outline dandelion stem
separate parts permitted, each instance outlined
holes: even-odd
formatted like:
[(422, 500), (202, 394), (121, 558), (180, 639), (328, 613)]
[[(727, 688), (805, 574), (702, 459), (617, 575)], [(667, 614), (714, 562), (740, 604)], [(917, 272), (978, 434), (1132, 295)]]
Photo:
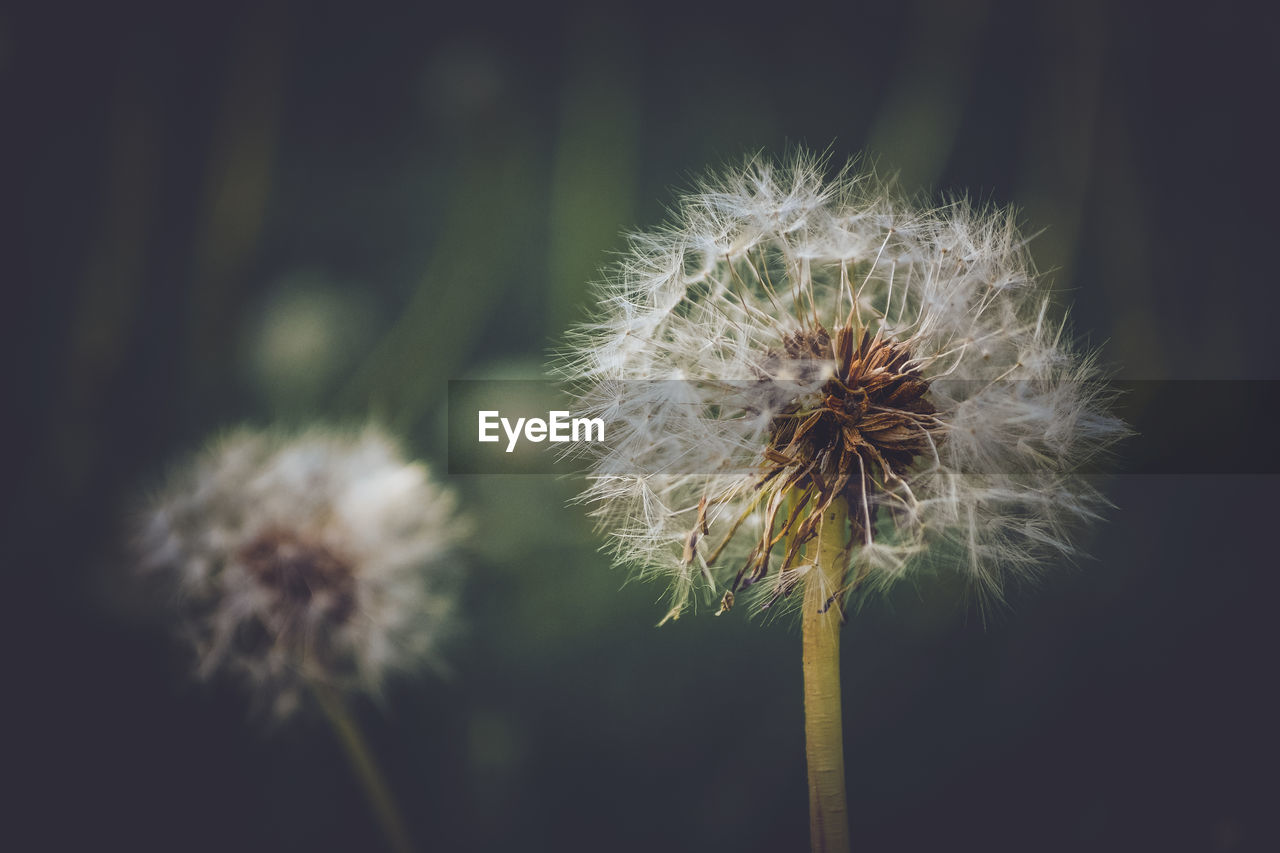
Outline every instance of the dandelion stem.
[(836, 498), (822, 514), (816, 569), (807, 579), (802, 618), (806, 751), (810, 805), (811, 844), (814, 853), (846, 853), (850, 850), (843, 753), (839, 651), (839, 636), (842, 614), (838, 596), (831, 604), (832, 595), (843, 587), (847, 554), (847, 527), (848, 509), (844, 498)]
[(338, 737), (367, 796), (391, 849), (397, 853), (411, 853), (413, 849), (402, 817), (396, 806), (388, 785), (374, 758), (362, 733), (342, 699), (330, 687), (312, 682), (313, 693)]

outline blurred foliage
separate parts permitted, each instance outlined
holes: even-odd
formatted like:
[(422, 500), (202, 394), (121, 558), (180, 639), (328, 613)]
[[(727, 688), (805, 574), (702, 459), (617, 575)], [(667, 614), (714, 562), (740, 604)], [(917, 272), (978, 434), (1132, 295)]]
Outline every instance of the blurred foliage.
[[(588, 306), (587, 285), (630, 229), (658, 223), (677, 189), (708, 166), (805, 143), (842, 160), (863, 150), (910, 191), (962, 192), (1023, 209), (1040, 265), (1070, 295), (1075, 323), (1128, 378), (1275, 376), (1269, 243), (1275, 218), (1254, 186), (1275, 154), (1252, 130), (1260, 105), (1239, 81), (1273, 82), (1272, 47), (1243, 5), (1180, 13), (1163, 6), (922, 1), (910, 4), (845, 4), (838, 10), (702, 11), (682, 4), (579, 8), (424, 6), (410, 12), (269, 3), (227, 8), (87, 7), (73, 20), (35, 6), (0, 16), (0, 84), (14, 120), (7, 144), (24, 217), (12, 279), (22, 291), (7, 342), (20, 369), (13, 561), (41, 603), (16, 624), (32, 686), (13, 699), (31, 714), (42, 747), (28, 786), (53, 810), (43, 832), (56, 847), (85, 832), (139, 849), (364, 849), (377, 834), (333, 741), (318, 723), (262, 740), (248, 732), (237, 696), (188, 684), (180, 657), (153, 624), (121, 618), (129, 510), (171, 456), (225, 424), (380, 419), (443, 470), (442, 408), (448, 378), (527, 375)], [(1259, 649), (1275, 648), (1253, 567), (1266, 544), (1237, 534), (1216, 542), (1172, 531), (1269, 529), (1267, 483), (1169, 478), (1118, 485), (1119, 521), (1098, 535), (1096, 561), (1060, 578), (985, 629), (948, 578), (926, 579), (860, 611), (845, 635), (846, 725), (855, 836), (865, 849), (1230, 849), (1259, 833), (1259, 755), (1276, 756), (1258, 734), (1275, 704), (1262, 695)], [(466, 608), (471, 630), (453, 651), (454, 677), (406, 685), (360, 714), (425, 850), (802, 849), (806, 822), (795, 627), (699, 613), (656, 631), (662, 590), (610, 571), (568, 480), (478, 477), (455, 481), (479, 529)]]

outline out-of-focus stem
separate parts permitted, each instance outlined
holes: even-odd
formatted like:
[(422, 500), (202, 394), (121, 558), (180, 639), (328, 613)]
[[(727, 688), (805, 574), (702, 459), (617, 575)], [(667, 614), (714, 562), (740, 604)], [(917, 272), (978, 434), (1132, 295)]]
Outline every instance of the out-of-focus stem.
[(811, 842), (813, 853), (847, 853), (850, 848), (844, 769), (839, 654), (839, 637), (842, 614), (840, 596), (832, 597), (843, 588), (847, 557), (847, 506), (843, 498), (837, 498), (823, 514), (818, 544), (817, 567), (806, 582), (802, 621), (806, 751), (810, 806)]
[(391, 848), (396, 853), (412, 853), (413, 849), (406, 828), (386, 782), (358, 726), (342, 700), (330, 687), (312, 683), (313, 693), (338, 737), (365, 792)]

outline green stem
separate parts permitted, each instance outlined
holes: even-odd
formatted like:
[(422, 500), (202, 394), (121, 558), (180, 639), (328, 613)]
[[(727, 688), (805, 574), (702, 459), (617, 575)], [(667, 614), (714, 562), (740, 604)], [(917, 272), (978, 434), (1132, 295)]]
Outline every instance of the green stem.
[(312, 691), (338, 737), (365, 792), (391, 848), (396, 853), (410, 853), (413, 849), (403, 820), (396, 806), (389, 787), (353, 717), (338, 694), (326, 685), (312, 683)]
[(839, 656), (839, 637), (842, 610), (838, 598), (828, 607), (829, 598), (844, 586), (847, 557), (847, 505), (838, 497), (822, 515), (816, 570), (807, 578), (802, 619), (806, 752), (810, 805), (811, 842), (814, 853), (846, 853), (850, 849), (843, 750)]

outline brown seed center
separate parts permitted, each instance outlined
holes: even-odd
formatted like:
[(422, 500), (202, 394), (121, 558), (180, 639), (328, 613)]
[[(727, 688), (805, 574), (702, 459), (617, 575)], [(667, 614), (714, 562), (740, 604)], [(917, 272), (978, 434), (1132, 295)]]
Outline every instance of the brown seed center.
[(240, 556), (242, 563), (259, 584), (275, 596), (273, 610), (288, 626), (300, 621), (306, 616), (319, 617), (333, 625), (345, 623), (355, 610), (355, 579), (351, 567), (321, 543), (302, 537), (290, 531), (270, 529), (259, 536), (242, 550)]
[[(772, 420), (761, 477), (755, 487), (769, 496), (762, 503), (751, 501), (704, 563), (714, 563), (750, 513), (763, 505), (765, 517), (758, 539), (730, 585), (730, 593), (759, 581), (771, 571), (771, 555), (781, 543), (783, 554), (773, 593), (762, 607), (767, 608), (794, 589), (800, 574), (791, 572), (806, 544), (817, 536), (823, 514), (838, 498), (847, 501), (851, 545), (873, 541), (877, 511), (887, 503), (883, 495), (901, 481), (916, 457), (932, 452), (943, 432), (928, 394), (929, 382), (923, 377), (908, 344), (847, 325), (837, 328), (834, 337), (820, 326), (785, 336), (782, 343), (783, 353), (769, 352), (760, 371), (762, 379), (828, 376), (815, 393), (808, 393), (784, 406)], [(708, 508), (718, 499), (705, 497), (699, 505), (697, 521), (686, 542), (683, 562), (691, 565), (697, 557), (699, 540), (708, 533)], [(831, 594), (826, 606), (839, 599), (847, 587), (842, 587)], [(732, 605), (732, 595), (722, 601), (722, 610)]]
[(767, 458), (788, 488), (814, 493), (823, 508), (839, 495), (847, 498), (855, 534), (865, 539), (875, 520), (876, 494), (903, 475), (917, 456), (930, 452), (941, 434), (928, 396), (929, 384), (922, 376), (906, 344), (863, 329), (860, 335), (849, 325), (837, 328), (833, 339), (823, 328), (788, 335), (783, 344), (789, 358), (835, 362), (834, 375), (822, 385), (818, 393), (788, 404), (773, 420)]

